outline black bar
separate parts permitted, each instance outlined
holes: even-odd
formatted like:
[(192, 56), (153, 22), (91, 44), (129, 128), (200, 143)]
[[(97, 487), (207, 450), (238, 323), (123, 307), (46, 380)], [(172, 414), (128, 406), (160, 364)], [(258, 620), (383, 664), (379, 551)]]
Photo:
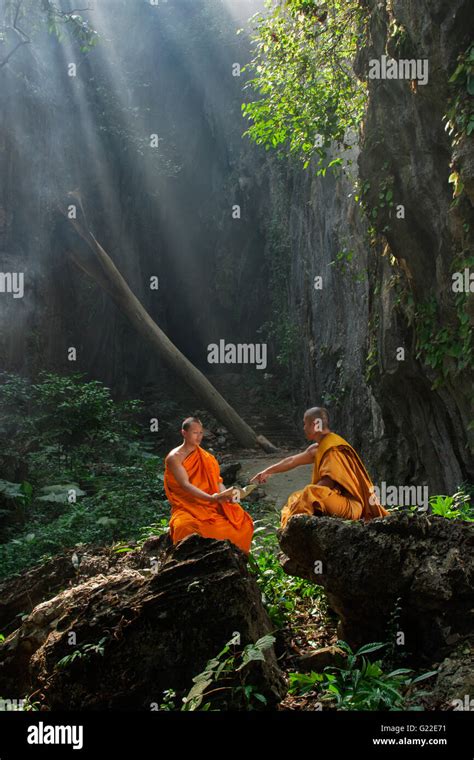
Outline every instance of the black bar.
[[(23, 757), (93, 758), (100, 751), (106, 751), (108, 758), (124, 758), (156, 752), (157, 759), (174, 749), (182, 756), (183, 751), (210, 753), (242, 753), (242, 757), (254, 752), (257, 744), (266, 750), (280, 753), (292, 749), (292, 756), (321, 757), (322, 751), (330, 751), (337, 758), (341, 752), (377, 757), (438, 758), (454, 760), (472, 760), (474, 756), (474, 715), (470, 712), (294, 712), (162, 712), (0, 712), (0, 760), (16, 760)], [(28, 744), (28, 735), (41, 724), (43, 728), (43, 741), (55, 732), (47, 726), (76, 726), (76, 733), (68, 737), (79, 746), (81, 736), (77, 731), (82, 725), (82, 747), (75, 750), (71, 744)]]

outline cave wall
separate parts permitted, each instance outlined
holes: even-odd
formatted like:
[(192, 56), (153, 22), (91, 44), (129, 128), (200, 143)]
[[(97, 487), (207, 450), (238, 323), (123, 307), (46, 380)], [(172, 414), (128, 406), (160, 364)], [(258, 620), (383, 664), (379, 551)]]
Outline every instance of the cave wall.
[[(267, 258), (270, 262), (267, 277), (271, 278), (271, 265), (282, 266), (281, 259), (288, 265), (277, 282), (289, 306), (283, 317), (289, 328), (288, 364), (285, 368), (290, 384), (294, 407), (294, 423), (301, 429), (304, 410), (310, 406), (325, 405), (330, 412), (331, 426), (361, 450), (370, 463), (375, 464), (373, 443), (383, 435), (384, 427), (380, 411), (365, 376), (368, 339), (370, 294), (368, 274), (369, 258), (374, 255), (367, 243), (367, 225), (363, 214), (353, 199), (353, 186), (349, 177), (341, 173), (316, 176), (316, 168), (304, 173), (298, 165), (269, 158), (265, 172), (260, 173), (259, 196), (267, 199), (262, 209), (262, 226), (265, 232)], [(351, 175), (357, 172), (357, 147), (345, 156), (352, 160)], [(278, 301), (274, 299), (274, 319), (279, 317)]]
[[(246, 182), (237, 169), (243, 151), (251, 164), (258, 164), (258, 148), (240, 138), (246, 124), (240, 113), (242, 79), (232, 76), (233, 61), (244, 63), (249, 49), (245, 35), (235, 36), (241, 21), (254, 10), (255, 0), (244, 0), (236, 18), (211, 0), (185, 0), (157, 7), (118, 0), (102, 0), (88, 16), (103, 36), (98, 46), (82, 57), (72, 44), (44, 34), (35, 37), (32, 44), (21, 48), (0, 72), (5, 100), (0, 116), (0, 255), (4, 271), (25, 271), (25, 298), (0, 298), (0, 315), (5, 328), (0, 335), (0, 368), (34, 376), (42, 369), (66, 372), (75, 369), (110, 384), (119, 395), (141, 394), (147, 382), (167, 389), (171, 377), (107, 297), (66, 258), (67, 247), (81, 246), (81, 240), (68, 233), (56, 205), (68, 203), (68, 191), (80, 190), (92, 230), (148, 310), (173, 341), (198, 366), (208, 372), (207, 345), (222, 338), (231, 342), (254, 341), (267, 307), (258, 296), (263, 242), (256, 221), (258, 206), (246, 206), (241, 192)], [(77, 78), (67, 76), (67, 64), (80, 59)], [(66, 359), (69, 345), (77, 348), (78, 358), (74, 364)], [(242, 219), (232, 219), (232, 204), (242, 204)], [(159, 276), (159, 292), (149, 290), (149, 277)], [(159, 135), (159, 150), (149, 147), (149, 135)], [(238, 291), (250, 281), (255, 285), (243, 299)]]
[[(369, 44), (359, 55), (355, 71), (363, 77), (370, 59), (379, 59), (384, 54), (397, 58), (428, 60), (429, 83), (422, 85), (405, 80), (368, 79), (369, 101), (360, 147), (359, 164), (361, 182), (371, 183), (366, 198), (369, 209), (378, 206), (373, 224), (378, 235), (376, 247), (380, 255), (374, 258), (371, 274), (372, 293), (369, 318), (374, 326), (372, 337), (376, 346), (377, 366), (371, 386), (385, 423), (391, 469), (398, 482), (407, 477), (416, 480), (426, 478), (433, 491), (452, 491), (464, 480), (473, 480), (474, 473), (473, 407), (473, 365), (458, 369), (447, 345), (440, 373), (427, 364), (426, 354), (419, 350), (415, 310), (432, 299), (437, 304), (438, 314), (430, 340), (435, 346), (441, 329), (453, 325), (452, 349), (457, 352), (461, 341), (456, 332), (458, 325), (452, 288), (452, 274), (457, 258), (466, 259), (473, 254), (472, 138), (463, 137), (455, 149), (443, 118), (453, 93), (448, 81), (456, 67), (457, 59), (472, 40), (474, 22), (472, 4), (463, 0), (433, 0), (429, 2), (371, 1), (365, 4), (370, 12)], [(405, 219), (397, 219), (387, 206), (381, 208), (377, 199), (384, 185), (393, 189), (394, 202), (405, 207)], [(463, 173), (466, 191), (453, 203), (453, 188), (448, 179), (454, 167)], [(467, 299), (467, 311), (474, 326), (472, 294)], [(397, 347), (405, 347), (405, 361), (396, 360)], [(402, 30), (401, 44), (396, 45), (395, 29)]]

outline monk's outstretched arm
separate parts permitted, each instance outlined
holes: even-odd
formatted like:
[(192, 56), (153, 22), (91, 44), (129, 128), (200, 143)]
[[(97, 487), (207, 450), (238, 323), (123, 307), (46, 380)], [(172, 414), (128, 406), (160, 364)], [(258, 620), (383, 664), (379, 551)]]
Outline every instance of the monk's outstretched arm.
[(270, 475), (288, 471), (302, 465), (313, 464), (316, 448), (315, 444), (311, 444), (304, 452), (288, 457), (258, 473), (251, 479), (251, 482), (264, 483)]

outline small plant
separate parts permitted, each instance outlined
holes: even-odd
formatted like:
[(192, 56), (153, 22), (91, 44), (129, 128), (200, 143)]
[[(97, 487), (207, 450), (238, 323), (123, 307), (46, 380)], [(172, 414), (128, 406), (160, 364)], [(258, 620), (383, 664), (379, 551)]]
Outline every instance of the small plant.
[[(253, 644), (249, 644), (241, 651), (236, 651), (235, 647), (240, 643), (240, 634), (235, 634), (217, 656), (207, 662), (204, 671), (193, 678), (194, 685), (183, 700), (182, 711), (210, 710), (211, 706), (209, 701), (204, 702), (204, 698), (226, 691), (232, 702), (236, 698), (243, 697), (246, 710), (253, 710), (267, 703), (266, 697), (258, 691), (254, 685), (245, 683), (242, 672), (250, 663), (257, 661), (265, 661), (264, 651), (272, 647), (275, 639), (272, 635), (265, 635)], [(225, 683), (226, 679), (234, 682), (228, 685), (216, 685)], [(235, 680), (236, 674), (241, 682), (236, 685)], [(207, 691), (209, 687), (214, 684), (218, 687)]]
[(321, 588), (303, 579), (287, 575), (283, 569), (274, 550), (275, 536), (267, 536), (260, 541), (261, 547), (259, 553), (252, 552), (249, 556), (249, 568), (251, 573), (255, 575), (256, 581), (262, 593), (262, 600), (272, 623), (277, 629), (283, 627), (286, 621), (302, 599), (310, 600), (321, 595)]
[(378, 368), (379, 360), (378, 336), (379, 322), (379, 316), (377, 312), (376, 314), (371, 316), (369, 322), (369, 344), (366, 358), (365, 379), (368, 384)]
[(40, 702), (38, 701), (32, 701), (32, 695), (30, 696), (25, 697), (23, 704), (23, 711), (39, 711), (40, 709)]
[(124, 553), (134, 552), (136, 549), (135, 547), (131, 547), (126, 545), (121, 542), (119, 542), (119, 543), (112, 547), (112, 551), (117, 554)]
[(40, 708), (40, 702), (32, 702), (32, 695), (24, 698), (18, 699), (6, 699), (0, 696), (0, 711), (38, 711)]
[[(457, 293), (454, 298), (454, 310), (450, 320), (441, 322), (441, 316), (439, 312), (439, 306), (434, 298), (418, 305), (414, 315), (414, 323), (416, 335), (416, 358), (432, 369), (435, 376), (432, 388), (435, 389), (441, 386), (451, 377), (455, 377), (464, 370), (472, 368), (474, 363), (473, 340), (473, 331), (470, 323), (468, 311), (468, 293)], [(472, 265), (469, 259), (464, 262), (466, 266)]]
[(458, 57), (458, 65), (449, 80), (453, 93), (450, 103), (450, 107), (444, 118), (446, 123), (445, 128), (454, 139), (455, 144), (462, 134), (469, 136), (474, 132), (474, 112), (472, 106), (472, 97), (474, 94), (474, 43), (470, 43), (469, 48)]
[(345, 247), (337, 252), (335, 260), (331, 261), (330, 264), (339, 268), (344, 272), (347, 266), (352, 262), (354, 254), (353, 249), (349, 250)]
[(402, 597), (397, 597), (392, 610), (389, 616), (387, 624), (386, 633), (387, 641), (385, 654), (383, 660), (384, 667), (390, 667), (394, 666), (396, 661), (401, 662), (399, 661), (407, 656), (406, 648), (401, 654), (400, 649), (397, 643), (397, 637), (401, 629), (400, 620), (402, 609)]
[(381, 660), (372, 662), (365, 656), (386, 647), (386, 643), (377, 642), (366, 644), (354, 652), (346, 642), (338, 640), (337, 645), (348, 654), (345, 667), (328, 666), (322, 674), (313, 672), (309, 674), (291, 673), (289, 694), (303, 695), (316, 689), (321, 702), (335, 707), (340, 710), (403, 710), (407, 691), (415, 684), (435, 675), (437, 671), (431, 671), (412, 678), (412, 669), (400, 668), (384, 674)]
[(63, 669), (67, 667), (76, 659), (88, 659), (94, 654), (104, 655), (104, 644), (108, 637), (102, 637), (97, 644), (89, 643), (84, 644), (69, 655), (67, 655), (57, 662), (55, 667), (58, 669)]
[(469, 522), (474, 522), (474, 511), (471, 505), (469, 494), (459, 491), (452, 496), (442, 495), (434, 495), (429, 499), (429, 503), (432, 514), (441, 516), (447, 519), (460, 519)]
[(160, 711), (173, 711), (177, 710), (176, 703), (176, 696), (177, 698), (176, 692), (172, 689), (168, 689), (163, 692), (163, 700), (159, 706)]
[(168, 532), (169, 532), (169, 520), (166, 516), (159, 520), (143, 527), (139, 531), (139, 537), (137, 543), (137, 550), (141, 548), (148, 538), (160, 536)]

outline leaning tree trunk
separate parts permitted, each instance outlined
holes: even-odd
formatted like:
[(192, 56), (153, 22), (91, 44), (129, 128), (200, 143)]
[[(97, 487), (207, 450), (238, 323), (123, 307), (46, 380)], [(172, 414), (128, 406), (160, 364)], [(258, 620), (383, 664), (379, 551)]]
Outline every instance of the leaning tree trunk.
[(244, 447), (260, 446), (269, 453), (277, 449), (263, 436), (257, 434), (237, 413), (209, 381), (179, 350), (154, 321), (132, 291), (124, 278), (108, 255), (89, 230), (80, 195), (75, 192), (69, 194), (74, 200), (82, 213), (84, 222), (81, 224), (77, 219), (69, 218), (64, 209), (60, 209), (78, 233), (87, 243), (95, 255), (92, 257), (69, 250), (68, 254), (79, 269), (87, 274), (106, 291), (139, 332), (149, 341), (160, 354), (171, 369), (184, 380), (206, 406), (227, 428)]

